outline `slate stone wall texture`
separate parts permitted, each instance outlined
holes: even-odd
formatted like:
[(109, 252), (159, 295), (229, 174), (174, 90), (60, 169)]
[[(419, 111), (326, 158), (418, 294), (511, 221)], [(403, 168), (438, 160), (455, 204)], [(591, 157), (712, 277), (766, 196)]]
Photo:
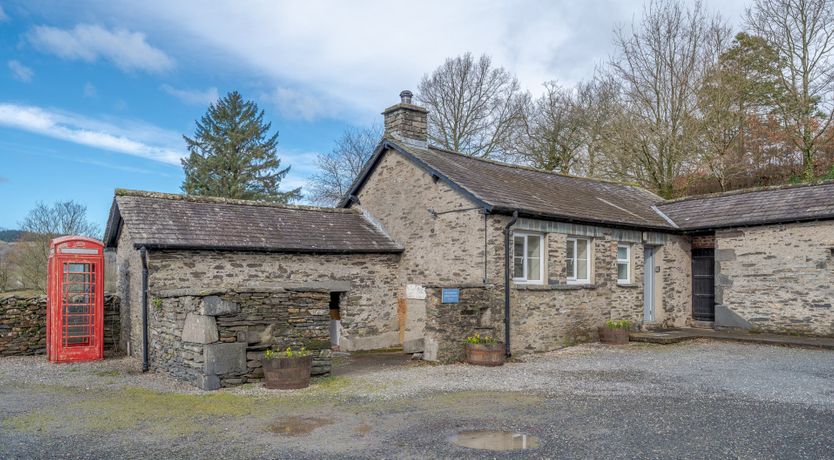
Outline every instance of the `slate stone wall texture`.
[(446, 363), (460, 361), (465, 358), (464, 344), (466, 337), (478, 333), (484, 336), (492, 336), (503, 342), (504, 332), (503, 307), (503, 290), (492, 285), (456, 286), (460, 291), (459, 303), (441, 303), (443, 286), (431, 286), (426, 288), (426, 315), (424, 359)]
[(133, 243), (130, 238), (130, 230), (123, 225), (119, 238), (116, 256), (117, 272), (117, 292), (123, 306), (120, 313), (120, 324), (121, 328), (119, 348), (131, 356), (142, 357), (142, 323), (141, 316), (142, 282), (142, 264), (139, 251), (133, 247)]
[[(511, 217), (503, 215), (488, 215), (485, 227), (483, 214), (473, 208), (474, 204), (452, 188), (438, 181), (397, 152), (388, 151), (359, 194), (360, 207), (372, 215), (394, 239), (406, 247), (400, 262), (398, 284), (400, 296), (408, 284), (455, 287), (482, 284), (486, 265), (486, 283), (503, 292), (503, 228)], [(632, 244), (632, 282), (630, 286), (617, 286), (616, 281), (616, 241), (609, 235), (594, 240), (593, 286), (585, 289), (566, 287), (565, 234), (549, 233), (546, 239), (546, 263), (544, 269), (550, 286), (513, 289), (513, 351), (547, 351), (572, 342), (594, 339), (598, 324), (610, 318), (641, 322), (643, 318), (643, 244)], [(661, 271), (656, 276), (656, 322), (668, 325), (684, 325), (689, 307), (689, 254), (688, 237), (669, 236), (669, 245), (658, 248), (655, 261)], [(432, 313), (433, 304), (426, 303), (426, 325)], [(455, 211), (432, 217), (428, 209), (438, 212)]]
[(830, 336), (834, 335), (834, 237), (834, 221), (763, 226), (720, 231), (716, 232), (716, 302), (725, 305), (751, 323), (754, 328), (765, 331), (809, 334)]
[[(487, 284), (502, 283), (503, 245), (502, 228), (509, 218), (501, 215), (488, 215), (485, 229), (483, 213), (459, 193), (440, 181), (434, 181), (431, 176), (397, 152), (387, 151), (359, 194), (359, 207), (372, 215), (385, 229), (390, 236), (405, 247), (400, 263), (398, 284), (402, 290), (406, 284), (435, 285), (454, 283), (463, 285), (484, 283), (484, 250), (487, 255)], [(435, 218), (428, 212), (429, 208), (440, 214)]]
[(152, 369), (164, 371), (177, 378), (207, 390), (250, 382), (260, 381), (263, 377), (262, 362), (264, 351), (269, 348), (305, 348), (314, 353), (312, 375), (328, 374), (330, 369), (329, 310), (330, 295), (328, 291), (313, 291), (260, 287), (252, 288), (200, 290), (190, 288), (159, 291), (155, 294), (149, 320), (150, 336), (150, 362)]
[(549, 277), (547, 285), (515, 284), (511, 294), (511, 346), (513, 353), (519, 353), (551, 350), (568, 345), (597, 339), (596, 328), (609, 319), (627, 319), (637, 323), (642, 322), (643, 302), (643, 269), (642, 244), (631, 244), (632, 260), (632, 282), (627, 285), (617, 285), (617, 241), (605, 232), (602, 238), (592, 238), (591, 281), (589, 285), (567, 285), (566, 262), (566, 245), (567, 235), (559, 233), (547, 233), (546, 238), (546, 271)]
[(150, 256), (150, 292), (186, 288), (199, 289), (232, 289), (250, 286), (264, 286), (274, 288), (315, 288), (324, 291), (344, 292), (340, 304), (342, 334), (340, 344), (343, 350), (384, 348), (399, 344), (395, 282), (399, 254), (291, 254), (211, 251), (151, 251)]
[[(12, 356), (46, 354), (46, 322), (47, 300), (45, 295), (35, 294), (1, 294), (0, 299), (0, 356)], [(117, 296), (107, 294), (105, 298), (104, 307), (105, 311), (103, 335), (104, 339), (104, 350), (108, 352), (114, 352), (118, 351), (120, 328), (119, 322), (120, 300)]]

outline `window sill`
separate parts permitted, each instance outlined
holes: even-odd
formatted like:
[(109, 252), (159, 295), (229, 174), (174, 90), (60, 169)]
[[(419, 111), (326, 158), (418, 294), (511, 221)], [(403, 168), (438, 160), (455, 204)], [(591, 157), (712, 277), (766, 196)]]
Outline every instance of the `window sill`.
[(641, 287), (639, 286), (641, 285), (634, 283), (617, 283), (616, 285), (621, 288), (633, 289)]
[(543, 284), (515, 284), (513, 287), (517, 290), (546, 291), (565, 291), (589, 289), (596, 289), (596, 285), (592, 284), (551, 284), (547, 285)]

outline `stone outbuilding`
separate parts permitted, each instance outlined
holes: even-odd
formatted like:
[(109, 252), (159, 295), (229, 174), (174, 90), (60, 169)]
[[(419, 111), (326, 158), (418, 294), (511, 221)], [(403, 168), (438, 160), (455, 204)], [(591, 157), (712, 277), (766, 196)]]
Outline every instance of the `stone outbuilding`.
[(253, 202), (127, 191), (117, 191), (106, 233), (106, 246), (117, 248), (124, 348), (145, 358), (147, 364), (208, 389), (260, 379), (260, 355), (269, 346), (304, 345), (319, 351), (315, 372), (328, 372), (330, 347), (357, 350), (402, 346), (406, 353), (421, 353), (424, 359), (447, 362), (462, 358), (464, 337), (478, 331), (505, 340), (508, 354), (538, 352), (596, 338), (596, 328), (609, 319), (628, 319), (641, 328), (682, 327), (735, 327), (765, 331), (834, 336), (834, 183), (749, 190), (669, 201), (635, 185), (572, 176), (476, 158), (428, 145), (427, 110), (412, 103), (410, 92), (403, 92), (401, 102), (384, 110), (386, 134), (337, 209), (283, 206)]
[(147, 368), (162, 370), (207, 390), (262, 378), (261, 356), (268, 347), (302, 347), (315, 351), (314, 374), (329, 373), (331, 346), (347, 350), (387, 347), (398, 343), (396, 296), (391, 289), (402, 249), (377, 225), (357, 210), (286, 206), (258, 202), (119, 190), (115, 197), (105, 235), (106, 246), (117, 249), (118, 282), (122, 305), (122, 347), (132, 355), (142, 357)]

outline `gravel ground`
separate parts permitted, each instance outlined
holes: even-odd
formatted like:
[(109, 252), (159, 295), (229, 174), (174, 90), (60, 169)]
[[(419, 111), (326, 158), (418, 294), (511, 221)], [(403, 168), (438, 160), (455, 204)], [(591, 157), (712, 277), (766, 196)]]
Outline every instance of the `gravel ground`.
[(648, 458), (684, 457), (689, 458), (831, 458), (834, 439), (834, 352), (702, 341), (668, 346), (633, 344), (624, 348), (590, 344), (532, 356), (499, 368), (483, 368), (464, 365), (410, 365), (323, 379), (308, 389), (276, 393), (251, 384), (208, 394), (158, 374), (141, 374), (135, 360), (123, 359), (67, 365), (50, 365), (42, 358), (0, 358), (0, 458), (146, 458), (152, 456), (183, 458), (319, 458), (326, 456), (365, 458), (476, 458), (485, 452), (454, 446), (449, 440), (459, 431), (486, 429), (508, 430), (540, 437), (539, 449), (508, 454), (489, 452), (489, 456)]

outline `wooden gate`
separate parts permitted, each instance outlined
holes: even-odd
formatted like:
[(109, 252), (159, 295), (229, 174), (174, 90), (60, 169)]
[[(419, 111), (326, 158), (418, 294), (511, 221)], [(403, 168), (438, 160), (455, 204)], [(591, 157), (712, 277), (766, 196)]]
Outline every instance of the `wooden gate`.
[(692, 311), (693, 319), (700, 321), (714, 321), (715, 311), (714, 298), (714, 288), (715, 284), (714, 277), (714, 248), (696, 249), (692, 248)]

